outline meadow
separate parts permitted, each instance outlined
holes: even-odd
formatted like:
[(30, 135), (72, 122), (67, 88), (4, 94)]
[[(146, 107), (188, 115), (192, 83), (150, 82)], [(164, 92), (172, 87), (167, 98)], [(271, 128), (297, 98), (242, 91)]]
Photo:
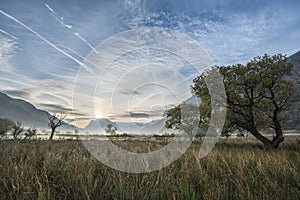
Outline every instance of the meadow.
[[(91, 156), (80, 141), (6, 140), (0, 140), (0, 199), (300, 199), (300, 136), (289, 136), (279, 149), (267, 149), (253, 138), (237, 139), (224, 139), (219, 141), (211, 153), (203, 159), (199, 159), (197, 155), (202, 141), (194, 142), (184, 155), (172, 164), (160, 170), (149, 173), (135, 174), (125, 173), (109, 168)], [(165, 143), (136, 141), (115, 141), (120, 147), (133, 151), (148, 151), (160, 148)]]

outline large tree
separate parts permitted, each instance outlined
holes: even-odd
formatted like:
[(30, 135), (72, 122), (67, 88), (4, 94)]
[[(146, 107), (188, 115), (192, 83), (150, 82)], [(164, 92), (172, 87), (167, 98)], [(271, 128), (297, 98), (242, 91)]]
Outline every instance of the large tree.
[[(294, 90), (292, 82), (285, 79), (286, 76), (290, 75), (292, 65), (287, 63), (286, 57), (280, 54), (272, 56), (266, 55), (256, 58), (244, 65), (236, 65), (224, 67), (217, 67), (223, 76), (223, 82), (226, 90), (227, 110), (227, 118), (223, 132), (227, 132), (229, 130), (241, 129), (249, 132), (267, 146), (277, 148), (284, 139), (282, 131), (280, 113), (293, 99)], [(203, 82), (203, 75), (194, 79), (194, 84), (192, 88), (194, 93), (202, 97), (206, 96), (205, 100), (209, 94), (204, 83)], [(274, 131), (274, 135), (273, 139), (269, 139), (261, 134), (261, 130), (267, 129), (271, 127)]]
[[(279, 54), (272, 56), (266, 55), (255, 58), (245, 65), (238, 64), (230, 66), (214, 67), (194, 79), (192, 89), (193, 93), (200, 97), (202, 101), (200, 108), (200, 112), (203, 117), (209, 119), (211, 111), (209, 90), (204, 79), (216, 70), (220, 72), (223, 77), (223, 81), (227, 95), (222, 98), (226, 98), (227, 105), (225, 105), (227, 109), (226, 119), (222, 134), (227, 134), (236, 130), (245, 131), (249, 132), (264, 144), (271, 147), (277, 148), (284, 139), (282, 131), (282, 119), (280, 114), (294, 98), (294, 90), (293, 83), (284, 78), (289, 75), (293, 66), (288, 63), (285, 56)], [(262, 135), (261, 130), (273, 129), (275, 136), (271, 139)], [(169, 120), (173, 118), (171, 116)]]

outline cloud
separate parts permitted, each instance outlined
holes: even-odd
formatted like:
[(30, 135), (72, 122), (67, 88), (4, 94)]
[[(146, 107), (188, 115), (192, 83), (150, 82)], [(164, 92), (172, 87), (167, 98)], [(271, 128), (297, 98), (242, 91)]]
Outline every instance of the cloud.
[(17, 43), (7, 38), (0, 35), (0, 71), (4, 71), (9, 72), (13, 71), (14, 69), (12, 62), (13, 62), (14, 54), (17, 49)]
[(143, 111), (139, 111), (141, 112), (128, 112), (121, 114), (122, 113), (111, 116), (108, 117), (116, 119), (124, 118), (129, 119), (127, 118), (136, 119), (140, 119), (149, 118), (150, 116), (149, 112)]
[(150, 117), (150, 114), (149, 113), (145, 113), (144, 111), (144, 113), (130, 112), (130, 117), (135, 118), (146, 118)]
[[(126, 1), (125, 6), (130, 5), (127, 9), (128, 13), (121, 15), (122, 23), (131, 28), (144, 27), (155, 27), (166, 28), (178, 31), (191, 37), (200, 43), (209, 54), (217, 65), (226, 65), (240, 62), (244, 63), (256, 56), (266, 53), (270, 54), (279, 52), (288, 53), (281, 41), (282, 40), (287, 40), (283, 38), (282, 34), (289, 35), (292, 31), (287, 26), (298, 21), (299, 26), (299, 17), (295, 18), (296, 14), (288, 11), (294, 8), (290, 8), (288, 3), (279, 4), (275, 1), (267, 2), (254, 2), (246, 1), (241, 4), (234, 1), (227, 1), (223, 2), (215, 1), (205, 2), (188, 1), (179, 5), (168, 1), (154, 1), (150, 4), (142, 1)], [(279, 40), (273, 36), (280, 35), (280, 45), (273, 41)], [(276, 51), (270, 47), (276, 45)], [(292, 30), (296, 30), (294, 24)], [(295, 44), (289, 44), (297, 48)], [(178, 10), (179, 6), (182, 11)], [(165, 7), (162, 5), (169, 5)]]
[(121, 91), (122, 94), (127, 95), (142, 95), (142, 93), (140, 91), (136, 90), (127, 89), (123, 91)]
[(68, 113), (72, 113), (73, 110), (70, 108), (65, 107), (62, 105), (49, 104), (45, 103), (42, 103), (38, 104), (40, 107), (47, 108), (47, 110), (50, 112)]
[(11, 96), (24, 98), (25, 99), (29, 99), (27, 98), (31, 95), (26, 91), (12, 90), (3, 90), (2, 92)]

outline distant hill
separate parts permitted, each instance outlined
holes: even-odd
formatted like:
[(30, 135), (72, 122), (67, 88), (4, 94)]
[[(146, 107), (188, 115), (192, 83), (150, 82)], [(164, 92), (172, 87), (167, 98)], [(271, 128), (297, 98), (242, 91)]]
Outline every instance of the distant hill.
[(300, 86), (299, 88), (300, 82), (300, 51), (298, 51), (298, 52), (294, 54), (289, 57), (288, 58), (288, 62), (292, 63), (294, 67), (293, 68), (293, 75), (292, 73), (291, 77), (297, 84), (298, 86), (297, 88), (299, 93)]
[(162, 134), (170, 131), (165, 128), (165, 118), (163, 118), (159, 120), (154, 120), (150, 122), (146, 123), (125, 122), (115, 122), (111, 121), (108, 119), (101, 119), (91, 120), (89, 124), (83, 129), (83, 131), (91, 133), (105, 133), (105, 128), (106, 128), (108, 124), (110, 124), (117, 128), (117, 132), (121, 133), (136, 134), (157, 134), (161, 133)]
[(288, 58), (288, 61), (294, 65), (292, 74), (289, 78), (294, 81), (294, 82), (296, 86), (296, 93), (298, 96), (298, 97), (294, 103), (288, 108), (289, 109), (282, 114), (287, 122), (284, 127), (284, 129), (295, 129), (300, 130), (300, 84), (300, 51), (292, 55)]
[[(0, 92), (0, 118), (8, 118), (16, 122), (18, 121), (22, 123), (22, 126), (28, 126), (26, 127), (33, 126), (42, 129), (48, 129), (48, 124), (49, 122), (48, 117), (50, 114), (46, 111), (38, 109), (28, 102), (20, 99), (16, 99), (12, 98), (5, 94)], [(72, 125), (65, 123), (65, 125), (60, 127), (59, 129), (66, 130), (72, 130), (76, 129), (76, 127)]]

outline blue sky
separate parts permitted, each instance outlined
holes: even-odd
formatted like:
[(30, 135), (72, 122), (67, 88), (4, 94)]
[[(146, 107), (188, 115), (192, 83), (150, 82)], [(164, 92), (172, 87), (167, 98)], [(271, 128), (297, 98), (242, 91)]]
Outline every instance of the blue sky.
[[(244, 63), (254, 57), (266, 53), (270, 54), (279, 53), (290, 55), (298, 51), (300, 46), (300, 0), (286, 1), (272, 0), (268, 1), (256, 0), (245, 0), (241, 1), (235, 0), (222, 1), (206, 0), (184, 0), (180, 1), (168, 0), (105, 0), (83, 1), (79, 0), (51, 1), (31, 1), (1, 0), (0, 5), (1, 12), (0, 17), (0, 90), (15, 97), (26, 99), (38, 107), (53, 112), (62, 111), (68, 113), (72, 110), (72, 99), (74, 87), (74, 81), (84, 59), (96, 46), (104, 40), (121, 32), (135, 28), (148, 27), (154, 27), (165, 28), (178, 31), (196, 40), (207, 52), (215, 64), (222, 65), (237, 63)], [(100, 107), (105, 107), (102, 103), (95, 112), (96, 117), (112, 117), (108, 111)], [(84, 107), (80, 110), (74, 110), (76, 118), (94, 118), (87, 113), (83, 112)], [(7, 16), (12, 17), (32, 29), (38, 36)], [(125, 118), (129, 117), (128, 112), (124, 110), (115, 115)], [(157, 105), (154, 112), (161, 113), (163, 105)], [(148, 109), (146, 104), (138, 108), (143, 111)], [(162, 92), (164, 88), (156, 90)], [(164, 102), (165, 106), (171, 102)], [(126, 83), (129, 89), (130, 84)], [(155, 107), (153, 104), (148, 107)]]

